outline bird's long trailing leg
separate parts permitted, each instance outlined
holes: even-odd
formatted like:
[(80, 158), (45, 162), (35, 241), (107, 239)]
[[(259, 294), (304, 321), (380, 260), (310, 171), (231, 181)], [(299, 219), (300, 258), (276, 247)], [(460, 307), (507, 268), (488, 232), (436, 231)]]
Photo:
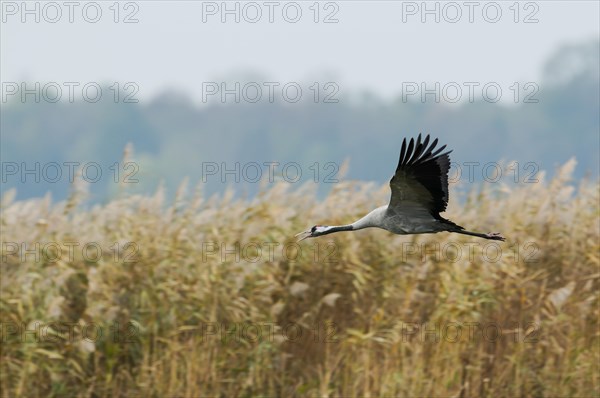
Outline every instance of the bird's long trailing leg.
[(505, 241), (505, 238), (499, 233), (487, 233), (487, 234), (469, 231), (462, 229), (455, 229), (450, 231), (452, 232), (473, 236), (480, 237), (485, 239), (494, 240)]

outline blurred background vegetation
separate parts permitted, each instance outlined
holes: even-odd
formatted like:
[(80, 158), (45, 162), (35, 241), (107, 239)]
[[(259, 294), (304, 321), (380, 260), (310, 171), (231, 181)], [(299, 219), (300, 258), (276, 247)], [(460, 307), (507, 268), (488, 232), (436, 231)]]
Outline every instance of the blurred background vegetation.
[[(128, 195), (84, 211), (78, 207), (77, 190), (66, 202), (52, 203), (49, 197), (14, 202), (15, 190), (8, 191), (1, 200), (3, 240), (26, 246), (3, 246), (0, 310), (3, 332), (0, 379), (4, 396), (51, 397), (253, 397), (257, 396), (536, 397), (597, 397), (600, 393), (599, 351), (600, 263), (599, 183), (595, 180), (573, 181), (574, 160), (567, 162), (550, 181), (540, 172), (540, 183), (509, 186), (490, 184), (466, 197), (463, 205), (451, 200), (447, 216), (472, 230), (500, 230), (508, 240), (500, 243), (449, 234), (398, 236), (379, 230), (358, 231), (293, 245), (293, 235), (315, 222), (349, 223), (389, 197), (387, 184), (343, 182), (334, 185), (330, 195), (318, 200), (310, 184), (295, 191), (281, 181), (251, 199), (235, 199), (231, 192), (224, 197), (207, 199), (198, 191), (191, 193), (184, 182), (171, 202), (161, 188), (148, 196)], [(103, 253), (99, 258), (80, 249), (87, 242), (95, 242)], [(70, 256), (66, 244), (81, 244)]]

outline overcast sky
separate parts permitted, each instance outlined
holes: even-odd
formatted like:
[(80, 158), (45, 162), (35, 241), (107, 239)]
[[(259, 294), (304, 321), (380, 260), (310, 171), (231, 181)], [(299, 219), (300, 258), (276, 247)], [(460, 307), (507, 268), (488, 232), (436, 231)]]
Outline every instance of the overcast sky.
[[(336, 82), (342, 94), (367, 89), (385, 97), (400, 94), (406, 82), (471, 82), (497, 82), (506, 93), (513, 82), (540, 82), (542, 63), (561, 45), (599, 37), (599, 1), (580, 1), (497, 2), (427, 2), (426, 6), (433, 13), (423, 14), (423, 2), (361, 1), (309, 2), (226, 2), (231, 13), (223, 13), (223, 2), (161, 1), (120, 2), (117, 10), (113, 2), (76, 2), (72, 9), (61, 1), (49, 5), (45, 2), (26, 2), (32, 13), (25, 13), (21, 2), (2, 1), (1, 78), (3, 82), (101, 82), (135, 82), (139, 90), (137, 98), (148, 99), (167, 89), (179, 89), (188, 93), (199, 103), (202, 99), (203, 82), (218, 82), (236, 75), (242, 84), (252, 79), (243, 77), (245, 71), (260, 72), (262, 80), (281, 83), (303, 82), (306, 91), (311, 82)], [(138, 22), (124, 24), (125, 19)]]

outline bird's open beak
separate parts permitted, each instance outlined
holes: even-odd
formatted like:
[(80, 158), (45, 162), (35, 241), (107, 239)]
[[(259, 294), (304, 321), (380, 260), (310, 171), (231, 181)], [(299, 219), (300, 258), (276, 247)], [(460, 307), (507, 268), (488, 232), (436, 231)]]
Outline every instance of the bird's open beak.
[(295, 235), (295, 236), (297, 239), (298, 237), (297, 242), (299, 242), (305, 239), (310, 237), (312, 234), (310, 230), (308, 230)]

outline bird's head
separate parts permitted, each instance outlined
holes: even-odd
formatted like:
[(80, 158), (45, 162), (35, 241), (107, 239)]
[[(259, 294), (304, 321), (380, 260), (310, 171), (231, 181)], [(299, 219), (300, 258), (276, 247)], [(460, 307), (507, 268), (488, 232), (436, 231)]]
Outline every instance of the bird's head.
[(298, 241), (299, 242), (305, 239), (317, 237), (325, 234), (329, 231), (331, 227), (327, 226), (315, 225), (309, 230), (300, 233), (294, 236), (298, 238), (297, 242)]

